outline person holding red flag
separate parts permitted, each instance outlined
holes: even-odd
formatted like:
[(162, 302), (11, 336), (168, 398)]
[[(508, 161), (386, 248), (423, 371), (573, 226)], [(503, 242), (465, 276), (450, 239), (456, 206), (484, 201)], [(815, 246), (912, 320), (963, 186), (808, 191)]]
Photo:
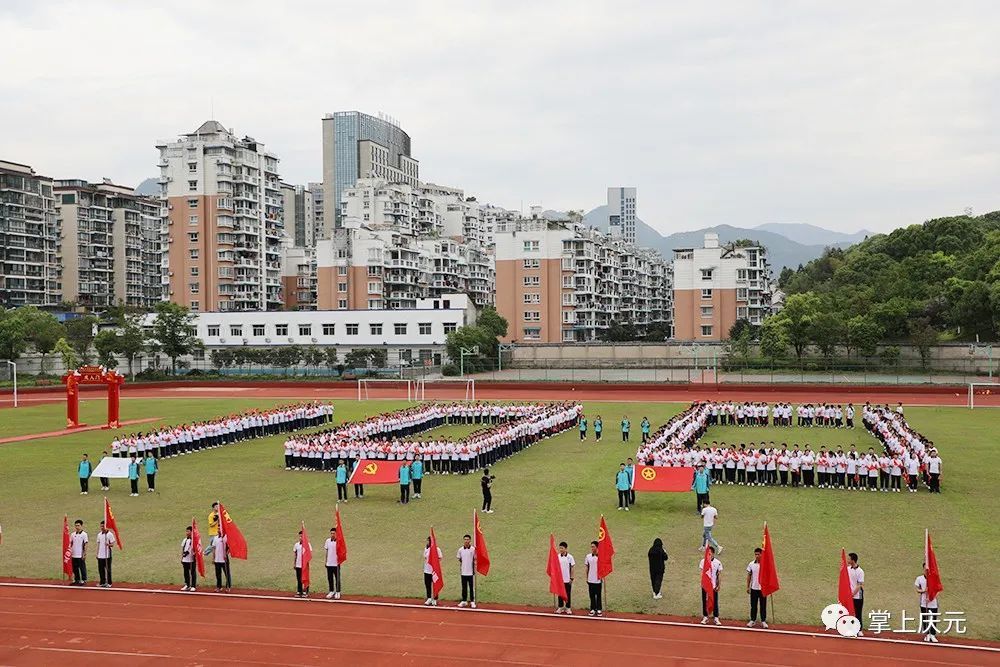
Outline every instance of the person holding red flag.
[(197, 580), (198, 574), (196, 570), (196, 561), (201, 560), (203, 570), (203, 559), (199, 559), (200, 553), (200, 545), (196, 545), (193, 525), (189, 525), (186, 529), (185, 537), (181, 541), (181, 561), (184, 581), (184, 585), (181, 590), (184, 591), (195, 591), (197, 586)]
[(433, 529), (431, 529), (431, 533), (427, 540), (427, 545), (424, 550), (424, 580), (427, 597), (424, 606), (437, 606), (439, 594), (443, 587), (443, 572), (441, 564), (443, 554), (438, 546)]
[(762, 547), (754, 549), (754, 559), (747, 566), (747, 592), (750, 597), (750, 620), (746, 626), (752, 627), (756, 624), (758, 607), (760, 611), (761, 626), (767, 629), (767, 598), (780, 588), (769, 531), (765, 521)]
[(924, 635), (924, 642), (939, 643), (936, 635), (939, 610), (938, 595), (943, 589), (936, 557), (929, 536), (929, 532), (925, 530), (925, 548), (924, 569), (922, 574), (916, 578), (914, 584), (919, 596), (919, 604), (921, 612), (920, 625), (920, 630)]
[(98, 586), (102, 588), (112, 588), (112, 556), (114, 547), (117, 543), (116, 538), (114, 533), (107, 528), (106, 521), (101, 521), (99, 525), (100, 529), (97, 538), (97, 560), (99, 576), (99, 582)]
[[(83, 521), (78, 519), (74, 523), (74, 532), (69, 534), (68, 538), (68, 550), (70, 555), (71, 563), (71, 573), (73, 577), (73, 581), (72, 585), (82, 586), (86, 585), (87, 580), (86, 559), (86, 551), (89, 540), (88, 534), (83, 529)], [(67, 544), (66, 538), (64, 536), (64, 545)], [(64, 557), (64, 572), (65, 570), (65, 555)]]
[(218, 514), (219, 516), (219, 534), (225, 537), (228, 545), (230, 555), (234, 558), (246, 560), (248, 556), (248, 548), (246, 540), (241, 531), (223, 504), (219, 502)]
[(853, 595), (850, 572), (848, 565), (846, 551), (842, 547), (841, 558), (841, 562), (838, 581), (838, 603), (846, 609), (849, 613), (853, 611), (854, 607)]
[(603, 616), (602, 599), (603, 585), (603, 581), (599, 574), (600, 568), (599, 543), (597, 540), (591, 542), (591, 553), (585, 557), (585, 567), (587, 579), (590, 604), (589, 616)]
[(298, 539), (293, 548), (294, 559), (293, 560), (293, 565), (296, 577), (297, 590), (296, 597), (308, 597), (309, 593), (310, 579), (310, 566), (312, 554), (312, 548), (309, 542), (305, 527), (303, 522), (298, 533)]
[(858, 637), (863, 636), (864, 621), (863, 616), (865, 574), (863, 569), (859, 565), (859, 559), (858, 554), (851, 552), (848, 556), (849, 571), (848, 572), (851, 589), (854, 616), (859, 620), (859, 628)]
[(572, 555), (568, 553), (568, 546), (566, 542), (560, 542), (558, 553), (555, 546), (554, 535), (550, 535), (550, 548), (546, 571), (549, 578), (549, 590), (557, 599), (556, 613), (563, 613), (572, 614), (570, 598), (574, 573), (575, 561)]
[(476, 570), (480, 575), (487, 576), (490, 568), (490, 558), (482, 528), (478, 516), (478, 512), (474, 511), (474, 541)]
[(213, 537), (210, 546), (210, 551), (212, 552), (217, 586), (215, 592), (223, 592), (223, 574), (225, 577), (225, 592), (229, 592), (232, 586), (231, 571), (229, 565), (230, 550), (229, 549), (228, 538), (224, 533), (222, 529), (222, 522), (220, 519), (220, 529), (219, 533)]
[(721, 584), (721, 573), (723, 569), (722, 563), (715, 556), (715, 547), (710, 545), (706, 548), (701, 567), (701, 592), (703, 617), (701, 624), (707, 624), (710, 615), (714, 618), (715, 625), (721, 625), (719, 618), (719, 608), (718, 595)]
[(343, 561), (346, 557), (346, 548), (343, 549), (344, 559), (341, 558), (343, 539), (340, 535), (339, 527), (340, 519), (338, 510), (336, 519), (338, 525), (331, 528), (329, 537), (324, 544), (326, 556), (326, 566), (328, 585), (327, 599), (340, 599), (341, 593), (341, 585), (340, 568)]

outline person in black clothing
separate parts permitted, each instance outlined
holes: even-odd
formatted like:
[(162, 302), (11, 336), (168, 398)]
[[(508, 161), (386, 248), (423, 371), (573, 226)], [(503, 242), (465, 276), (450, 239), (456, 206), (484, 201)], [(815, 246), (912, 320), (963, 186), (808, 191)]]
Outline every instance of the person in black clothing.
[(649, 572), (654, 599), (662, 599), (661, 589), (667, 560), (668, 556), (664, 549), (661, 538), (657, 537), (648, 552)]
[(481, 480), (481, 484), (483, 499), (482, 511), (485, 513), (493, 513), (491, 506), (492, 498), (491, 487), (495, 476), (489, 474), (489, 468), (485, 468)]

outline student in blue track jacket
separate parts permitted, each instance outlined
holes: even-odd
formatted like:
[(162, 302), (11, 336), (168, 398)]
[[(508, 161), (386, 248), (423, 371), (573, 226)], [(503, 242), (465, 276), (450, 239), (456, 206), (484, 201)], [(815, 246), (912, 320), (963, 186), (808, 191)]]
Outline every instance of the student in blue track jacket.
[(92, 465), (88, 458), (88, 454), (84, 453), (81, 460), (78, 465), (78, 474), (81, 492), (81, 495), (87, 495), (89, 491), (89, 478), (93, 471)]
[(625, 463), (621, 463), (620, 468), (616, 476), (616, 489), (618, 493), (618, 510), (622, 510), (629, 511), (629, 500), (630, 482), (629, 475), (626, 469)]
[(404, 463), (399, 470), (400, 500), (400, 504), (408, 504), (410, 495), (411, 470), (408, 464)]

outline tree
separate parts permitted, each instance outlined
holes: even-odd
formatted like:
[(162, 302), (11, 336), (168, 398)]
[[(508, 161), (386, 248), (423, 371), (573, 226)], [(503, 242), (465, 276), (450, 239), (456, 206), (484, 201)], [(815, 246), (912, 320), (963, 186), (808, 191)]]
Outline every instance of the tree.
[(28, 337), (28, 329), (26, 321), (17, 310), (4, 310), (0, 307), (0, 358), (13, 361), (19, 358), (27, 348), (29, 342)]
[[(490, 352), (498, 349), (497, 340), (493, 333), (478, 326), (464, 326), (447, 335), (445, 345), (448, 358), (457, 365), (464, 365), (464, 369), (468, 372), (476, 372), (492, 365)], [(463, 360), (462, 349), (470, 350), (478, 347), (479, 355), (465, 355)]]
[(315, 346), (309, 346), (303, 350), (302, 361), (307, 367), (316, 368), (325, 365), (325, 357), (324, 350)]
[(387, 364), (387, 350), (380, 348), (355, 348), (345, 355), (345, 362), (346, 366), (353, 369), (358, 368), (384, 368)]
[(178, 366), (177, 361), (179, 357), (191, 354), (196, 349), (202, 345), (201, 341), (194, 335), (195, 329), (195, 317), (186, 307), (169, 302), (161, 302), (156, 305), (151, 338), (155, 340), (161, 350), (171, 361), (171, 371), (175, 374)]
[(500, 315), (493, 306), (486, 306), (479, 315), (475, 324), (488, 332), (495, 338), (501, 338), (506, 336), (508, 331), (508, 321)]
[(211, 361), (214, 367), (220, 371), (233, 363), (233, 354), (232, 350), (225, 348), (219, 348), (211, 351)]
[(813, 331), (813, 322), (820, 310), (820, 300), (817, 295), (810, 293), (790, 295), (786, 300), (783, 309), (771, 319), (776, 319), (781, 322), (787, 341), (793, 348), (799, 361), (812, 339)]
[[(338, 367), (338, 356), (336, 348), (328, 347), (323, 350), (324, 358), (324, 362), (328, 369), (333, 370)], [(341, 373), (343, 371), (337, 371)]]
[(784, 327), (784, 323), (773, 317), (766, 320), (761, 328), (760, 350), (762, 355), (773, 363), (785, 357), (787, 350), (789, 344), (787, 334)]
[(115, 356), (118, 351), (119, 344), (117, 332), (107, 329), (98, 333), (94, 340), (94, 346), (98, 353), (98, 363), (107, 368), (112, 369), (117, 367), (117, 360)]
[(68, 342), (66, 338), (60, 338), (57, 342), (54, 348), (55, 352), (60, 355), (64, 369), (68, 372), (75, 370), (80, 365), (78, 356), (74, 348)]
[(638, 331), (635, 325), (629, 322), (622, 323), (617, 321), (612, 321), (608, 327), (599, 333), (598, 338), (603, 341), (612, 342), (622, 342), (635, 341), (639, 339)]
[(147, 338), (143, 326), (143, 316), (139, 314), (130, 314), (126, 313), (118, 320), (120, 328), (118, 332), (118, 352), (126, 360), (130, 377), (134, 375), (134, 359), (147, 350)]
[(280, 368), (285, 369), (298, 365), (302, 359), (303, 351), (301, 347), (297, 345), (289, 345), (275, 348), (271, 351), (271, 360), (274, 365)]
[(778, 279), (778, 286), (783, 289), (787, 286), (790, 280), (791, 280), (795, 273), (790, 267), (786, 266), (781, 270)]
[(836, 347), (846, 339), (846, 327), (839, 316), (831, 312), (820, 312), (813, 316), (810, 325), (810, 339), (819, 349), (825, 358), (832, 359), (835, 355)]
[(910, 338), (911, 342), (917, 349), (921, 358), (921, 367), (926, 370), (929, 365), (931, 352), (931, 348), (939, 341), (940, 333), (930, 325), (929, 321), (925, 318), (919, 318), (911, 323), (911, 334)]
[(83, 317), (75, 318), (67, 321), (65, 325), (66, 329), (66, 339), (73, 347), (82, 363), (85, 365), (90, 363), (90, 348), (95, 336), (94, 330), (98, 320), (95, 316), (89, 315)]
[(748, 332), (751, 341), (755, 338), (756, 334), (755, 326), (746, 318), (740, 318), (733, 323), (728, 333), (728, 338), (731, 340), (739, 339), (744, 332)]
[(874, 356), (879, 342), (884, 334), (884, 329), (869, 316), (859, 315), (848, 320), (846, 331), (846, 338), (849, 355), (851, 350), (856, 351), (859, 356), (866, 357)]
[(55, 316), (47, 312), (35, 310), (31, 317), (27, 332), (28, 337), (36, 353), (40, 354), (40, 373), (44, 375), (46, 368), (47, 355), (53, 351), (58, 340), (67, 335), (66, 329)]
[(661, 342), (666, 340), (669, 336), (669, 327), (664, 323), (658, 322), (650, 325), (646, 330), (643, 340), (654, 342)]
[[(738, 320), (731, 329), (728, 347), (728, 353), (739, 360), (744, 362), (749, 358), (753, 333), (753, 327), (745, 320)], [(748, 326), (742, 327), (735, 326), (741, 322), (746, 322)], [(735, 332), (736, 335), (731, 335)]]
[(879, 354), (880, 361), (883, 367), (894, 367), (898, 364), (901, 354), (899, 346), (886, 346)]

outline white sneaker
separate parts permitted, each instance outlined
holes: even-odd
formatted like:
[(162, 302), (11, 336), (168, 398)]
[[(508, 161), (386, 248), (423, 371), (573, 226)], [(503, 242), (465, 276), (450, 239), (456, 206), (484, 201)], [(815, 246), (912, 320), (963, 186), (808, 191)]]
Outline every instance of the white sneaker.
[(624, 507), (625, 511), (629, 511), (629, 507), (625, 507), (625, 509)]
[(723, 552), (724, 548), (722, 545), (719, 545), (718, 550), (718, 554), (722, 555), (720, 554)]
[(596, 615), (600, 617), (603, 616), (603, 610), (598, 610), (596, 613)]
[(188, 589), (190, 593), (196, 591), (196, 588), (192, 586)]
[(555, 609), (555, 613), (557, 614), (561, 614), (563, 613), (563, 609), (562, 607), (558, 607)]
[(187, 591), (189, 590), (189, 586), (186, 585), (181, 588), (181, 591)]
[(863, 631), (859, 631), (857, 635), (857, 637), (863, 637)]
[(432, 600), (431, 598), (427, 598), (424, 603), (425, 606), (429, 606), (432, 604)]
[(617, 510), (620, 511), (624, 508), (621, 507), (618, 507)]
[(573, 614), (572, 609), (567, 607), (564, 612), (564, 613), (568, 615), (572, 615)]
[(433, 599), (431, 605), (432, 606), (438, 606), (438, 601), (437, 599)]
[(458, 603), (458, 607), (465, 607), (467, 606), (467, 602), (463, 600)]
[(654, 595), (654, 599), (662, 599), (662, 594), (658, 593)]
[(473, 600), (470, 604), (470, 607), (473, 609), (477, 608), (476, 602), (474, 601)]
[(332, 592), (330, 592), (326, 595), (326, 599), (333, 599), (334, 595), (334, 593)]
[(755, 621), (750, 621), (747, 623), (747, 627), (749, 628), (753, 628), (755, 625)]
[(335, 592), (334, 595), (334, 599), (341, 599), (341, 593), (339, 592)]
[(932, 643), (939, 643), (939, 641), (936, 635), (928, 635), (930, 639), (928, 640)]
[(719, 626), (722, 625), (720, 619), (717, 617), (715, 617), (714, 620), (715, 625)]
[(761, 627), (765, 629), (769, 628), (768, 627), (768, 625), (766, 622), (762, 621), (761, 623)]
[(588, 613), (589, 616), (595, 616), (596, 612), (594, 610), (590, 610)]
[(704, 625), (708, 623), (708, 617), (706, 616), (701, 620), (700, 624)]

